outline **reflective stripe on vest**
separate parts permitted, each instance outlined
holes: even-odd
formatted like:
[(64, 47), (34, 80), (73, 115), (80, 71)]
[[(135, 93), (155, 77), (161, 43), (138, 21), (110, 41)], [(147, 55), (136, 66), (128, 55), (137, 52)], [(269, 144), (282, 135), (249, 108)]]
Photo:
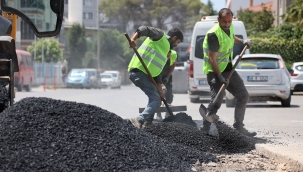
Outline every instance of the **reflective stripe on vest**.
[[(154, 50), (147, 46), (143, 45), (138, 49), (138, 50), (141, 57), (147, 61), (160, 68), (163, 69), (164, 66), (166, 61), (167, 61), (167, 57), (165, 57), (158, 53)], [(153, 54), (159, 58), (159, 60), (163, 61), (164, 63), (164, 65), (160, 63), (159, 63), (154, 59), (153, 59), (147, 55), (146, 54), (147, 52)], [(144, 51), (140, 51), (141, 48)]]
[(206, 74), (210, 73), (208, 72), (213, 72), (213, 70), (210, 63), (209, 62), (209, 57), (208, 40), (207, 42), (208, 37), (208, 33), (215, 33), (218, 39), (219, 43), (219, 47), (218, 54), (216, 58), (216, 61), (221, 72), (223, 72), (230, 61), (230, 57), (233, 57), (233, 49), (235, 32), (234, 27), (232, 24), (230, 27), (230, 36), (229, 36), (220, 28), (219, 24), (217, 24), (211, 28), (207, 33), (204, 40), (203, 45), (204, 56), (203, 67), (203, 72)]
[[(159, 75), (163, 69), (166, 63), (167, 59), (167, 55), (170, 49), (170, 44), (166, 37), (165, 33), (160, 40), (156, 41), (154, 41), (149, 38), (146, 39), (138, 49), (138, 52), (142, 58), (142, 59), (149, 71), (152, 76), (155, 77)], [(147, 73), (144, 68), (136, 54), (134, 54), (130, 62), (128, 67), (128, 71), (129, 71), (134, 68), (136, 68), (147, 74)]]
[[(217, 58), (216, 62), (217, 60), (217, 63), (224, 62), (231, 62), (229, 58), (227, 60), (226, 58), (220, 59), (223, 57), (227, 55), (232, 53), (233, 49), (232, 47), (229, 51), (230, 52), (228, 52), (225, 54), (218, 52)], [(208, 57), (203, 59), (205, 62), (209, 62), (209, 58)], [(209, 52), (209, 50), (207, 49), (203, 49), (204, 52), (208, 54)]]
[(177, 52), (175, 50), (171, 50), (170, 64), (171, 67), (175, 62), (178, 56), (177, 57)]

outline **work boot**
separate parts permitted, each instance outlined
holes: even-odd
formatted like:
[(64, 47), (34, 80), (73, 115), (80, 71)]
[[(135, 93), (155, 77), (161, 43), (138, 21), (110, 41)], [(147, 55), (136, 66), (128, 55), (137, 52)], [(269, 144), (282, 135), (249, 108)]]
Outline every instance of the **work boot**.
[(143, 123), (142, 128), (148, 127), (148, 126), (152, 125), (152, 122), (144, 122), (144, 125)]
[(250, 132), (246, 129), (243, 127), (238, 127), (240, 128), (235, 128), (237, 131), (247, 136), (252, 137), (256, 136), (258, 134), (255, 132)]
[(137, 119), (139, 118), (131, 118), (130, 121), (135, 127), (141, 129), (142, 127), (142, 123)]

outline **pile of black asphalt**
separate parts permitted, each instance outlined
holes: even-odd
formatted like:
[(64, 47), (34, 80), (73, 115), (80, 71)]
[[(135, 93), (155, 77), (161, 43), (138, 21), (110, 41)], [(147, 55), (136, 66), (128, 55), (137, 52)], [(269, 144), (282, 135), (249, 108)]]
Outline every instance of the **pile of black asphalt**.
[(123, 171), (191, 171), (191, 165), (198, 161), (202, 163), (215, 162), (219, 162), (215, 154), (222, 153), (245, 153), (254, 148), (254, 140), (238, 133), (223, 123), (217, 123), (217, 127), (220, 133), (220, 139), (202, 133), (195, 127), (175, 122), (159, 123), (150, 126), (144, 129), (137, 129), (127, 120), (123, 119), (115, 114), (96, 106), (68, 101), (56, 100), (48, 98), (37, 98), (31, 97), (20, 100), (0, 114), (0, 169), (4, 171)]
[(6, 86), (8, 85), (8, 81), (5, 79), (0, 79), (0, 106), (1, 106), (0, 108), (1, 110), (6, 108), (8, 107), (9, 97), (8, 90), (7, 92)]

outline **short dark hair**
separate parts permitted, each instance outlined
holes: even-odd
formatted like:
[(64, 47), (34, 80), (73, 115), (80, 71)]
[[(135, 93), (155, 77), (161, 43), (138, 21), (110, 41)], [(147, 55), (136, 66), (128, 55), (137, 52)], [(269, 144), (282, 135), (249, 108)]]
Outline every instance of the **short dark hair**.
[(230, 9), (226, 8), (222, 8), (219, 12), (219, 18), (222, 18), (222, 15), (223, 13), (230, 14), (233, 16), (233, 13)]
[(183, 39), (183, 33), (177, 28), (173, 28), (168, 31), (167, 35), (171, 37), (176, 36), (178, 40), (179, 39), (180, 39), (182, 43)]

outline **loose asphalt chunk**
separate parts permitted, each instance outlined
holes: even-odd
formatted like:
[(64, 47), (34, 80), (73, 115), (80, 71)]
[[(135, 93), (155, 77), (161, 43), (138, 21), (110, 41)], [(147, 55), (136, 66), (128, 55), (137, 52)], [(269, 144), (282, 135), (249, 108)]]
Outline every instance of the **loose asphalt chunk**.
[(145, 131), (151, 133), (151, 134), (168, 141), (172, 143), (176, 143), (190, 147), (201, 151), (219, 154), (240, 153), (246, 153), (254, 149), (255, 149), (256, 139), (245, 136), (221, 121), (215, 123), (219, 133), (219, 138), (205, 134), (195, 127), (180, 123), (176, 122), (158, 123), (144, 128)]
[[(48, 98), (26, 98), (19, 101), (9, 108), (3, 111), (0, 115), (0, 169), (4, 171), (82, 171), (151, 171), (190, 171), (190, 166), (198, 160), (201, 162), (216, 162), (217, 158), (209, 152), (203, 152), (208, 148), (202, 149), (198, 149), (194, 146), (188, 146), (191, 144), (173, 142), (168, 141), (152, 134), (136, 128), (128, 121), (123, 119), (115, 114), (101, 108), (91, 105), (67, 101), (56, 100)], [(210, 137), (204, 135), (200, 136), (200, 132), (186, 125), (189, 137), (196, 141), (191, 145), (202, 145), (212, 143)], [(173, 126), (171, 138), (184, 136), (185, 132), (181, 132), (176, 124), (162, 123), (163, 127), (168, 127)], [(178, 136), (178, 129), (181, 133)], [(210, 147), (206, 145), (202, 147)]]

